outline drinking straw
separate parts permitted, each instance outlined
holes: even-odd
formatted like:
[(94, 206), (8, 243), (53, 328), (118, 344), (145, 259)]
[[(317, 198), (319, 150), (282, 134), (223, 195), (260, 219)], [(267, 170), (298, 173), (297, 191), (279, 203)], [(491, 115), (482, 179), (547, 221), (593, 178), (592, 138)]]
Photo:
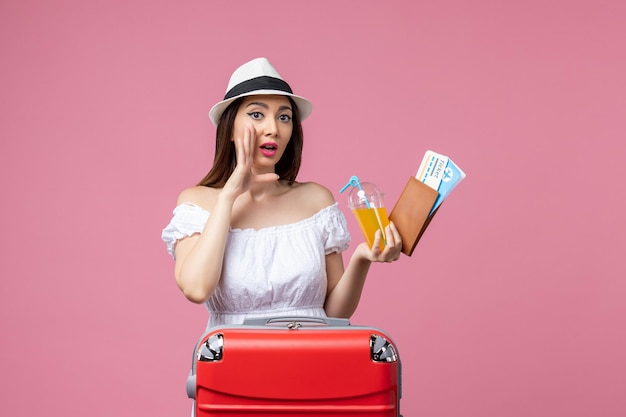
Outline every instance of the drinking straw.
[(359, 190), (359, 194), (358, 192), (359, 197), (364, 199), (366, 204), (367, 209), (371, 208), (371, 206), (367, 198), (367, 196), (357, 176), (351, 176), (350, 180), (348, 182), (340, 191), (340, 193), (343, 193), (348, 187), (352, 186), (353, 187), (357, 187)]

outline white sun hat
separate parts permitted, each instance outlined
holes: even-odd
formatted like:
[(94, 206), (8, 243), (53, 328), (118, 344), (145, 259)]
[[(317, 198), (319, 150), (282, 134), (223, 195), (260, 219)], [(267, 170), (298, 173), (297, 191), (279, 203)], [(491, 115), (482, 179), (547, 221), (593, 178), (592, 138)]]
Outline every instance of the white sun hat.
[(224, 99), (216, 104), (210, 109), (209, 116), (213, 123), (216, 127), (223, 112), (232, 102), (238, 98), (253, 95), (283, 95), (291, 97), (297, 105), (301, 121), (310, 115), (312, 108), (312, 103), (303, 97), (294, 94), (288, 83), (284, 81), (277, 71), (267, 59), (260, 57), (252, 60), (242, 65), (234, 71), (230, 78)]

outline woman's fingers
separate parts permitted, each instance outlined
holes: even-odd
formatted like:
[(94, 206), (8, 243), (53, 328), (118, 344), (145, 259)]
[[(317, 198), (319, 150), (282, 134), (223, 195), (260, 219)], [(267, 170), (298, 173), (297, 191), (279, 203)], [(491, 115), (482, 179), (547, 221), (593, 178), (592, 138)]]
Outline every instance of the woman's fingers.
[(249, 126), (245, 126), (242, 132), (234, 137), (235, 150), (236, 156), (236, 165), (234, 170), (227, 182), (226, 188), (238, 195), (243, 193), (248, 189), (251, 175), (251, 170), (253, 154), (252, 154), (255, 137)]
[(388, 242), (392, 242), (394, 243), (394, 247), (400, 247), (401, 249), (402, 244), (402, 240), (400, 234), (395, 225), (393, 222), (390, 222), (388, 226), (386, 228), (386, 234), (387, 240)]
[(235, 139), (236, 148), (237, 164), (247, 167), (251, 165), (252, 161), (253, 154), (252, 153), (254, 137), (249, 126), (244, 127), (243, 135), (237, 136)]
[(393, 223), (391, 223), (385, 228), (386, 244), (381, 252), (381, 240), (382, 235), (380, 230), (377, 230), (374, 235), (374, 240), (372, 246), (369, 251), (369, 257), (372, 262), (392, 262), (398, 260), (400, 257), (402, 246), (402, 242), (401, 237), (397, 229)]
[(394, 261), (399, 259), (402, 247), (402, 240), (400, 235), (394, 223), (390, 222), (386, 229), (387, 246), (385, 248), (384, 254), (388, 262)]
[(380, 249), (381, 241), (381, 232), (380, 230), (376, 230), (374, 236), (374, 241), (373, 241), (371, 249), (370, 248), (371, 256), (372, 260), (375, 261), (378, 259), (381, 254), (381, 247)]

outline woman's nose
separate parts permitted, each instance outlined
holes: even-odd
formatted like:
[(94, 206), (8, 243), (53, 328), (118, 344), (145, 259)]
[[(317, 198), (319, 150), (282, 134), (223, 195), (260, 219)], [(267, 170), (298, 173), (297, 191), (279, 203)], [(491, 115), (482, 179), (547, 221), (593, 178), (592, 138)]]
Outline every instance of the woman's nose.
[(272, 136), (276, 136), (278, 131), (277, 125), (277, 121), (273, 118), (266, 118), (265, 121), (266, 122), (264, 128), (265, 132), (265, 135)]

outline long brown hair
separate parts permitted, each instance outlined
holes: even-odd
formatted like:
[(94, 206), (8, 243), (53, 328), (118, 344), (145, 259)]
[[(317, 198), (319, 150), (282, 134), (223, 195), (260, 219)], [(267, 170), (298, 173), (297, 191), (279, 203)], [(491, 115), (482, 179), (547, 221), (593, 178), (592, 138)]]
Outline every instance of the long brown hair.
[[(198, 185), (217, 188), (222, 188), (236, 167), (236, 154), (234, 142), (232, 141), (235, 119), (240, 106), (244, 98), (240, 97), (231, 103), (223, 112), (219, 120), (216, 131), (216, 145), (213, 165), (211, 169)], [(275, 171), (281, 180), (287, 180), (289, 185), (293, 184), (299, 171), (302, 159), (303, 141), (303, 132), (299, 112), (295, 102), (288, 96), (292, 109), (292, 120), (293, 126), (291, 138), (281, 158), (276, 165)]]

